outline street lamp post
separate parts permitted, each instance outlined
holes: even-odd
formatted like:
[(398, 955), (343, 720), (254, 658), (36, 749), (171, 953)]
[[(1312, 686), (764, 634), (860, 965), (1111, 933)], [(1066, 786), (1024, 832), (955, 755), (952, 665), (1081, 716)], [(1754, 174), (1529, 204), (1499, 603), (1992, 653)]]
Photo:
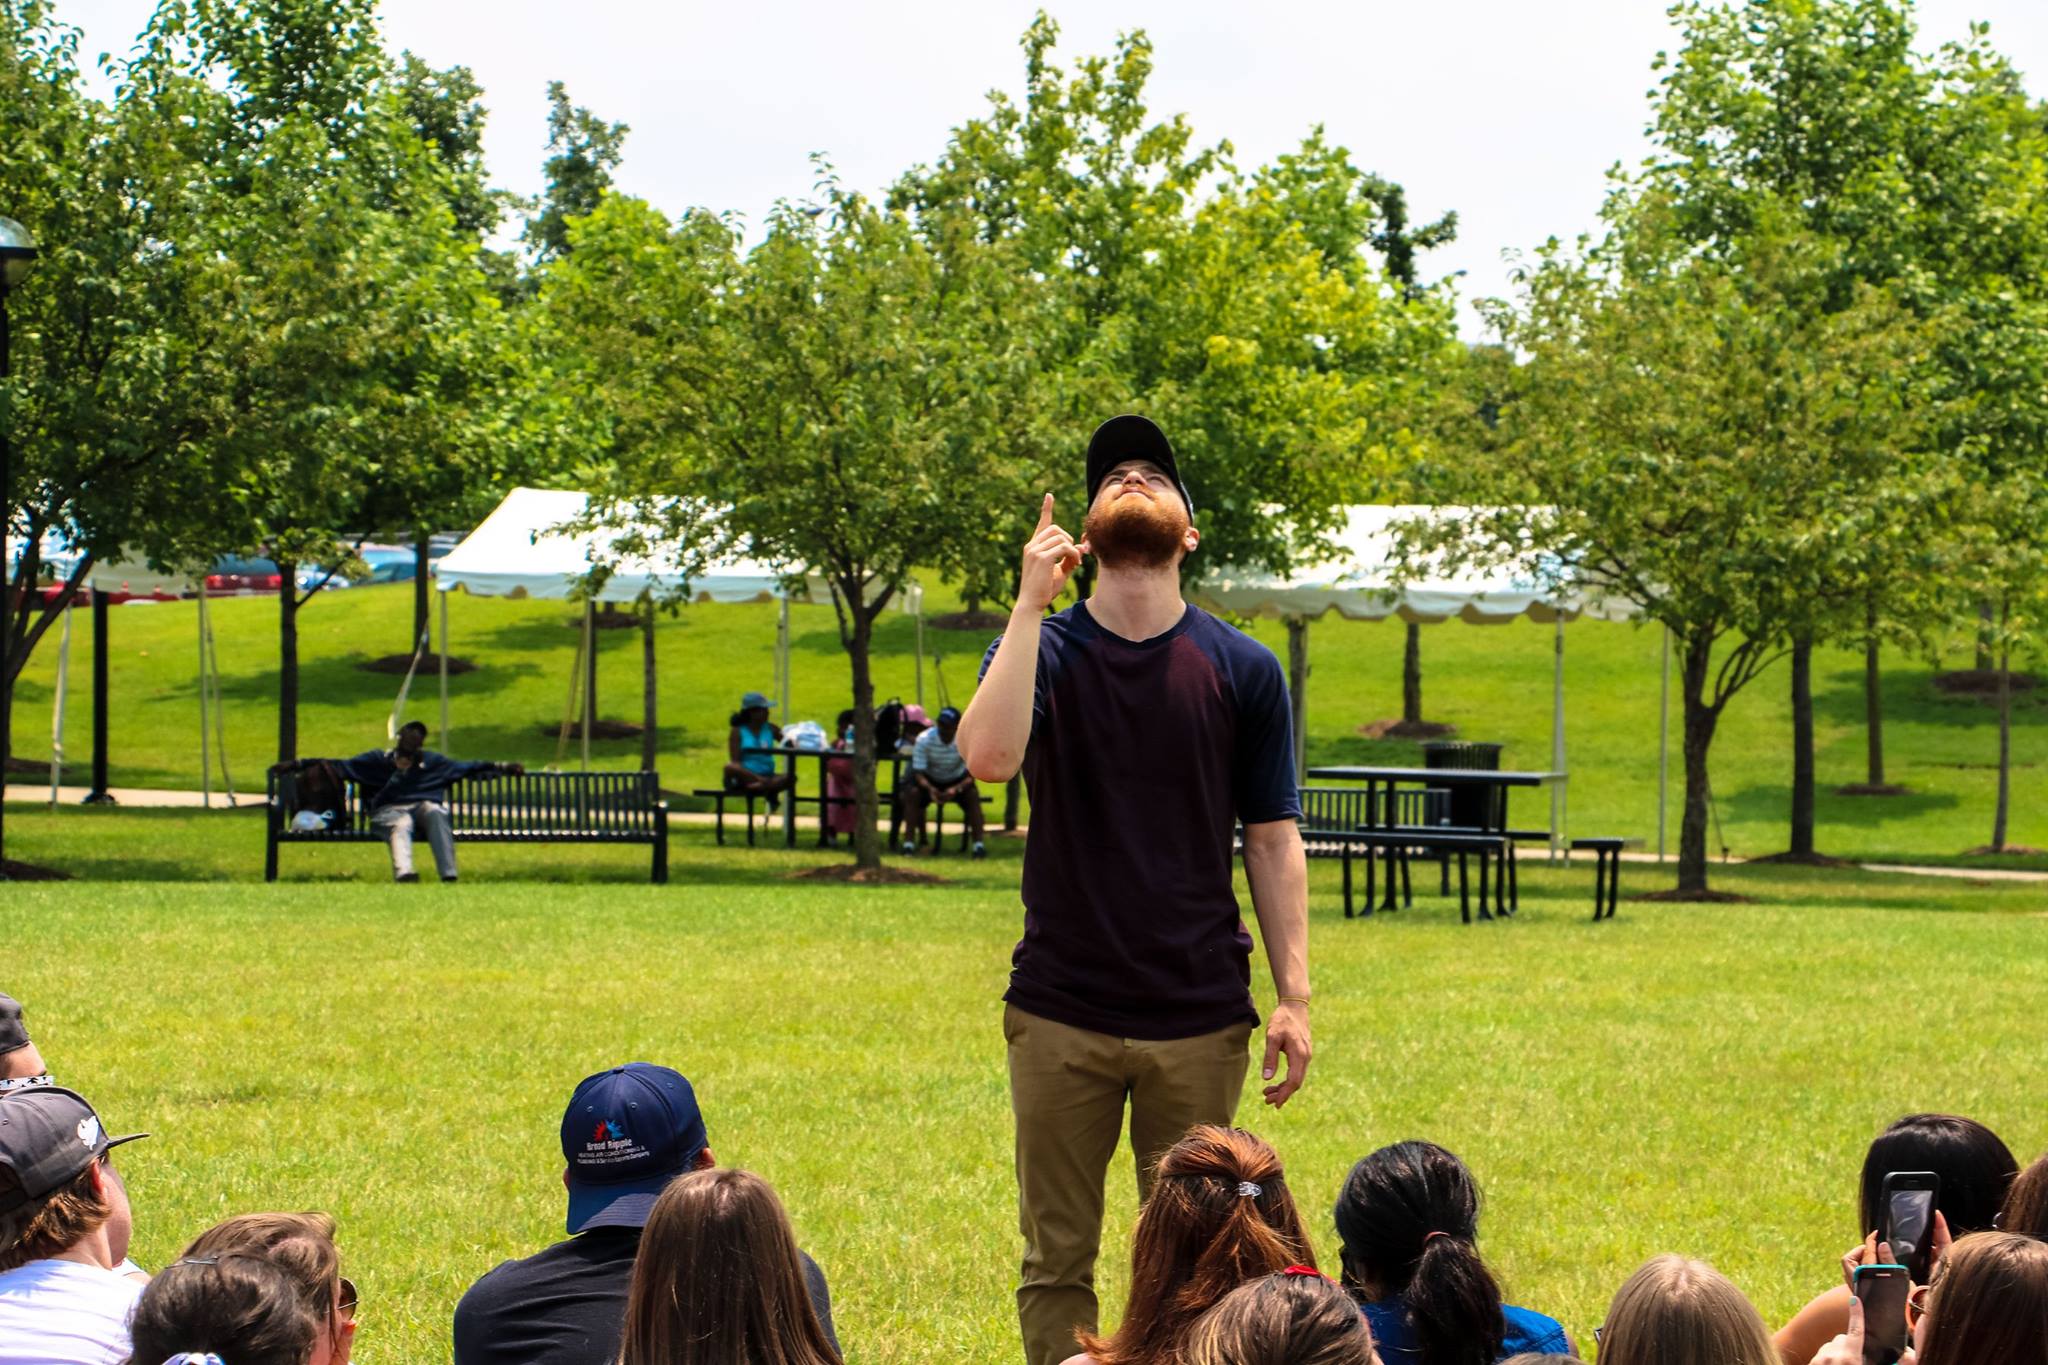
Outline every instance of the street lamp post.
[[(10, 372), (10, 337), (7, 302), (9, 293), (21, 284), (33, 268), (38, 252), (33, 237), (20, 223), (0, 215), (0, 382), (8, 379)], [(7, 422), (0, 423), (0, 581), (12, 582), (13, 574), (5, 552), (7, 530), (12, 524), (10, 409)], [(11, 753), (11, 682), (6, 671), (11, 665), (10, 650), (0, 646), (0, 765)], [(4, 825), (0, 825), (0, 854), (4, 854)], [(5, 879), (4, 858), (0, 858), (0, 879)], [(4, 788), (4, 773), (0, 773), (0, 788)]]

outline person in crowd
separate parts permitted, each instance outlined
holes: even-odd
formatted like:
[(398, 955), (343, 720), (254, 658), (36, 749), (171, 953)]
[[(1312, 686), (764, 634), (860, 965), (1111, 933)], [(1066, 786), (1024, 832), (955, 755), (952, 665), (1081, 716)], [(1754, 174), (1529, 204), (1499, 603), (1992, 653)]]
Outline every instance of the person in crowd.
[(1260, 1138), (1241, 1129), (1199, 1124), (1160, 1157), (1133, 1235), (1130, 1290), (1124, 1318), (1115, 1333), (1105, 1336), (1084, 1328), (1074, 1333), (1082, 1352), (1068, 1358), (1069, 1365), (1171, 1365), (1192, 1323), (1241, 1283), (1297, 1266), (1315, 1270), (1312, 1248), (1276, 1152)]
[(0, 1098), (13, 1091), (53, 1084), (50, 1072), (26, 1028), (22, 1006), (12, 997), (0, 993)]
[(2015, 1177), (1994, 1224), (1997, 1230), (2048, 1239), (2048, 1155), (2042, 1155)]
[[(1958, 1115), (1924, 1113), (1906, 1116), (1893, 1123), (1870, 1144), (1861, 1173), (1858, 1233), (1869, 1233), (1883, 1227), (1882, 1188), (1886, 1174), (1901, 1171), (1932, 1171), (1940, 1177), (1937, 1206), (1954, 1238), (1992, 1228), (2019, 1167), (2007, 1145), (1985, 1125)], [(1852, 1296), (1845, 1285), (1838, 1285), (1813, 1299), (1774, 1337), (1785, 1365), (1809, 1365), (1822, 1345), (1847, 1330)]]
[(1613, 1298), (1604, 1324), (1596, 1332), (1599, 1365), (1776, 1365), (1777, 1354), (1760, 1313), (1731, 1281), (1704, 1262), (1668, 1253), (1650, 1260), (1627, 1280)]
[(315, 1365), (321, 1356), (322, 1324), (302, 1300), (297, 1283), (282, 1267), (256, 1254), (227, 1253), (218, 1256), (186, 1257), (170, 1265), (143, 1293), (136, 1306), (130, 1331), (133, 1352), (125, 1357), (127, 1365)]
[(777, 809), (781, 795), (795, 786), (796, 773), (779, 771), (775, 755), (762, 751), (781, 743), (781, 729), (770, 721), (771, 700), (757, 690), (743, 693), (739, 710), (731, 715), (728, 742), (728, 761), (722, 773), (727, 791), (766, 797), (770, 811)]
[(815, 1267), (798, 1249), (787, 1213), (767, 1181), (740, 1169), (703, 1169), (670, 1182), (649, 1211), (627, 1299), (620, 1365), (714, 1365), (718, 1362), (747, 1362), (751, 1365), (841, 1365), (839, 1346), (815, 1306)]
[(1507, 1358), (1501, 1365), (1587, 1365), (1584, 1361), (1573, 1355), (1536, 1353), (1521, 1353)]
[(855, 784), (853, 759), (855, 710), (848, 708), (839, 713), (835, 726), (835, 737), (831, 746), (834, 750), (849, 756), (824, 759), (826, 805), (823, 817), (825, 844), (834, 846), (841, 835), (851, 836), (856, 829)]
[[(1912, 1345), (1900, 1365), (2048, 1365), (2048, 1244), (2035, 1237), (2013, 1232), (1979, 1232), (1961, 1238), (1943, 1248), (1929, 1284), (1913, 1287), (1906, 1302)], [(1852, 1301), (1849, 1328), (1814, 1355), (1814, 1365), (1864, 1365), (1864, 1305)]]
[[(612, 1365), (619, 1353), (628, 1289), (648, 1218), (660, 1194), (681, 1175), (715, 1166), (703, 1118), (690, 1082), (673, 1069), (636, 1061), (586, 1077), (575, 1089), (562, 1119), (563, 1181), (568, 1193), (567, 1239), (526, 1258), (502, 1263), (471, 1286), (455, 1309), (453, 1329), (455, 1365)], [(836, 1347), (825, 1277), (813, 1261), (799, 1253), (804, 1283), (825, 1338)]]
[(419, 882), (412, 855), (415, 836), (423, 833), (430, 843), (440, 881), (452, 883), (458, 880), (455, 844), (446, 806), (448, 788), (456, 782), (473, 778), (524, 774), (523, 764), (455, 760), (424, 747), (428, 732), (423, 722), (411, 721), (402, 726), (393, 748), (370, 750), (347, 759), (300, 759), (273, 764), (272, 773), (292, 775), (315, 765), (324, 765), (339, 777), (356, 783), (373, 826), (387, 836), (394, 879), (401, 884)]
[(319, 1328), (310, 1357), (310, 1365), (348, 1365), (356, 1332), (357, 1291), (351, 1281), (341, 1276), (334, 1218), (324, 1212), (260, 1212), (232, 1217), (201, 1234), (181, 1254), (185, 1262), (253, 1257), (267, 1261), (288, 1276), (304, 1311)]
[(110, 1135), (92, 1106), (78, 1093), (54, 1085), (17, 1090), (0, 1100), (0, 1365), (114, 1365), (129, 1355), (127, 1322), (144, 1285), (121, 1272), (132, 1233), (132, 1213), (124, 1184), (112, 1165), (111, 1149), (147, 1134)]
[(1322, 1275), (1303, 1266), (1292, 1266), (1280, 1273), (1252, 1280), (1231, 1291), (1191, 1326), (1179, 1365), (1380, 1365), (1368, 1326), (1347, 1292)]
[[(1259, 1014), (1250, 990), (1253, 943), (1235, 886), (1234, 832), (1242, 825), (1244, 871), (1274, 992), (1260, 1066), (1265, 1104), (1286, 1105), (1304, 1084), (1311, 1059), (1306, 872), (1285, 673), (1271, 649), (1183, 600), (1181, 565), (1200, 545), (1190, 496), (1165, 433), (1144, 416), (1122, 415), (1098, 426), (1085, 451), (1087, 514), (1079, 540), (1055, 522), (1050, 492), (1021, 557), (1018, 591), (1005, 631), (984, 656), (979, 687), (959, 724), (957, 747), (977, 781), (1003, 784), (1021, 772), (1031, 799), (1031, 833), (1024, 850), (1022, 935), (1013, 951), (1003, 1021), (1011, 1088), (1020, 1228), (1025, 1244), (1018, 1289), (1019, 1325), (1028, 1365), (1057, 1365), (1077, 1324), (1093, 1333), (1100, 1309), (1092, 1286), (1104, 1206), (1104, 1176), (1127, 1112), (1141, 1201), (1159, 1153), (1195, 1124), (1231, 1123), (1247, 1077)], [(1099, 569), (1087, 600), (1047, 614), (1089, 555)]]
[(972, 856), (978, 859), (986, 856), (984, 819), (979, 788), (960, 755), (956, 740), (961, 712), (951, 706), (940, 709), (935, 726), (919, 733), (913, 743), (909, 781), (904, 788), (902, 798), (903, 839), (901, 852), (910, 856), (924, 840), (926, 812), (934, 802), (953, 801), (959, 806), (972, 839)]
[(1356, 1163), (1347, 1177), (1335, 1205), (1335, 1223), (1341, 1242), (1342, 1283), (1355, 1295), (1371, 1325), (1375, 1346), (1386, 1365), (1489, 1365), (1516, 1353), (1572, 1353), (1575, 1348), (1560, 1323), (1542, 1314), (1503, 1303), (1502, 1293), (1476, 1246), (1481, 1195), (1469, 1169), (1453, 1153), (1431, 1142), (1407, 1141), (1379, 1149)]

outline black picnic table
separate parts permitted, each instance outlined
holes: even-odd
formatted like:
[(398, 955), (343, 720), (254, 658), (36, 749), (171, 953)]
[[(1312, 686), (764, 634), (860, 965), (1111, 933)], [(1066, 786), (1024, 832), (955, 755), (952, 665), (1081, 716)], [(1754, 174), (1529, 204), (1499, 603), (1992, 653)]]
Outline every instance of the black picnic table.
[[(1339, 765), (1309, 767), (1307, 777), (1317, 780), (1365, 783), (1368, 792), (1366, 809), (1383, 813), (1378, 823), (1358, 826), (1362, 830), (1438, 829), (1442, 832), (1473, 832), (1500, 836), (1507, 851), (1505, 875), (1497, 880), (1495, 896), (1503, 909), (1509, 909), (1517, 895), (1512, 864), (1513, 831), (1508, 820), (1508, 793), (1516, 787), (1534, 788), (1568, 780), (1564, 772)], [(1390, 792), (1404, 785), (1444, 788), (1477, 788), (1491, 792), (1479, 827), (1448, 827), (1405, 826), (1393, 823), (1397, 801), (1375, 799), (1382, 785)]]
[[(827, 747), (818, 748), (779, 744), (770, 746), (741, 746), (740, 754), (758, 753), (779, 756), (784, 762), (784, 771), (795, 774), (797, 758), (817, 758), (817, 795), (799, 797), (795, 783), (785, 795), (783, 814), (786, 847), (796, 847), (796, 806), (799, 800), (816, 804), (819, 814), (819, 845), (824, 846), (828, 830), (825, 816), (832, 803), (826, 792), (827, 760), (836, 758), (852, 760), (852, 751)], [(900, 776), (901, 754), (877, 754), (877, 771), (886, 763), (891, 774), (889, 792), (892, 796)]]

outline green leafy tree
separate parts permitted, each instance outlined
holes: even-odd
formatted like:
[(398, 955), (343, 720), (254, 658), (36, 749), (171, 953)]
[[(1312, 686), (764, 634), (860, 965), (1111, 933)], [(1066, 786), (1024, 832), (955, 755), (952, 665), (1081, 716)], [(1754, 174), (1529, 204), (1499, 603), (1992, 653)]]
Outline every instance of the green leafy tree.
[[(1955, 307), (1995, 313), (1997, 292), (2028, 272), (2013, 267), (2037, 238), (2007, 187), (2043, 154), (2039, 119), (2031, 116), (2016, 75), (1977, 26), (1966, 41), (1920, 55), (1911, 5), (1900, 0), (1747, 0), (1737, 4), (1685, 3), (1673, 11), (1685, 39), (1678, 54), (1661, 58), (1652, 132), (1661, 150), (1640, 180), (1670, 202), (1673, 229), (1708, 250), (1732, 254), (1761, 221), (1785, 214), (1838, 247), (1821, 306), (1847, 308), (1865, 284), (1888, 288), (1924, 317)], [(1794, 752), (1790, 856), (1814, 857), (1815, 761), (1810, 659), (1815, 642), (1858, 640), (1866, 651), (1867, 788), (1885, 791), (1878, 650), (1885, 639), (1926, 640), (1952, 614), (1959, 583), (1931, 570), (1927, 527), (1916, 538), (1873, 537), (1797, 610), (1791, 633)], [(1951, 416), (1942, 458), (1971, 460), (1974, 395), (1997, 358), (1983, 353), (1977, 340), (2000, 328), (1962, 328), (1945, 349)]]
[[(30, 655), (96, 562), (133, 556), (182, 567), (206, 550), (234, 473), (206, 445), (227, 418), (226, 390), (236, 368), (223, 319), (236, 274), (231, 261), (189, 248), (212, 213), (214, 189), (202, 167), (208, 139), (199, 116), (212, 96), (199, 82), (182, 77), (151, 88), (124, 80), (108, 104), (84, 96), (76, 63), (77, 32), (57, 22), (43, 0), (0, 0), (0, 198), (0, 209), (28, 224), (42, 247), (36, 272), (9, 299), (13, 375), (0, 390), (0, 427), (6, 431), (7, 475), (0, 482), (0, 524), (25, 547), (7, 582), (9, 606), (0, 633), (0, 754), (6, 753), (13, 687)], [(35, 593), (46, 536), (68, 543), (77, 553), (53, 595)]]
[[(1936, 335), (1890, 294), (1865, 285), (1841, 308), (1819, 306), (1835, 275), (1832, 243), (1761, 223), (1739, 261), (1699, 254), (1666, 232), (1654, 199), (1635, 204), (1602, 248), (1577, 259), (1550, 248), (1524, 273), (1520, 299), (1488, 310), (1506, 345), (1522, 359), (1494, 430), (1496, 461), (1471, 468), (1462, 492), (1488, 509), (1450, 535), (1417, 534), (1412, 550), (1523, 561), (1532, 549), (1549, 553), (1532, 568), (1630, 601), (1671, 631), (1682, 671), (1684, 796), (1677, 875), (1680, 895), (1706, 896), (1710, 746), (1725, 706), (1778, 655), (1804, 601), (1858, 559), (1860, 539), (1940, 504), (1939, 487), (1896, 480), (1896, 457), (1932, 419), (1926, 389)], [(1887, 487), (1910, 508), (1875, 521), (1841, 512), (1882, 506), (1870, 490)]]
[(549, 83), (549, 154), (544, 167), (548, 184), (535, 214), (522, 234), (537, 263), (546, 263), (570, 249), (570, 222), (592, 212), (612, 186), (612, 173), (622, 161), (624, 140), (631, 129), (623, 123), (606, 123), (587, 108), (572, 104), (563, 82)]

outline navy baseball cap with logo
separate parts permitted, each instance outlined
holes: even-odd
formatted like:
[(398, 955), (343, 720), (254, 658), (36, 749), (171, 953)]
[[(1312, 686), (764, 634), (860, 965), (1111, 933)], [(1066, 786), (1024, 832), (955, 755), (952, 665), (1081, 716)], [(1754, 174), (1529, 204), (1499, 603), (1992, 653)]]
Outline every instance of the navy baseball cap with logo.
[(1140, 459), (1155, 465), (1172, 480), (1192, 518), (1192, 499), (1178, 469), (1175, 454), (1163, 431), (1150, 419), (1136, 415), (1121, 415), (1104, 421), (1092, 435), (1086, 452), (1087, 504), (1091, 505), (1111, 470), (1127, 460)]
[(75, 1091), (49, 1085), (21, 1091), (0, 1100), (0, 1166), (12, 1174), (17, 1187), (0, 1191), (0, 1215), (41, 1201), (73, 1181), (112, 1147), (149, 1135), (141, 1133), (109, 1136), (92, 1106)]
[(635, 1061), (588, 1077), (577, 1086), (562, 1121), (561, 1140), (567, 1166), (568, 1232), (574, 1234), (593, 1227), (642, 1227), (658, 1195), (676, 1176), (689, 1171), (708, 1143), (704, 1123), (690, 1082), (671, 1068)]

